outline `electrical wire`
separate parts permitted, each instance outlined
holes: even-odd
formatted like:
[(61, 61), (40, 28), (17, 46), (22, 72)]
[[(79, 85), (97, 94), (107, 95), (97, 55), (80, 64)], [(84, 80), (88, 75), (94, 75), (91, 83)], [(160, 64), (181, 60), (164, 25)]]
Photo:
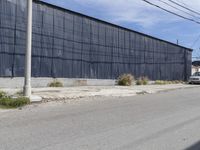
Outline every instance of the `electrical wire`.
[(183, 16), (172, 11), (166, 9), (160, 6), (150, 2), (147, 0), (141, 0), (149, 4), (162, 10), (174, 15), (189, 21), (191, 21), (195, 23), (200, 24), (200, 22), (190, 18)]
[(180, 0), (176, 0), (177, 3), (180, 3), (187, 7), (189, 6)]
[(166, 5), (171, 7), (186, 14), (192, 17), (200, 19), (200, 17), (194, 16), (196, 15), (191, 14), (188, 12), (174, 6), (162, 0), (157, 0), (159, 1)]
[(191, 46), (192, 49), (200, 39), (200, 35), (199, 35), (196, 40), (195, 40)]
[(187, 10), (196, 14), (200, 15), (200, 13), (194, 10), (184, 6), (172, 0), (167, 0), (170, 1), (172, 3), (173, 3), (179, 6), (180, 7), (181, 7)]

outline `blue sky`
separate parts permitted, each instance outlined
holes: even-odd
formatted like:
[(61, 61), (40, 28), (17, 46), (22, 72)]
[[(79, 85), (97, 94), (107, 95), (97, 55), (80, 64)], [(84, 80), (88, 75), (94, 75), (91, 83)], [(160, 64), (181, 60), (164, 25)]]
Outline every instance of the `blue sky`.
[[(183, 19), (167, 13), (146, 3), (141, 0), (43, 0), (43, 1), (75, 11), (97, 18), (126, 27), (136, 30), (140, 32), (148, 34), (174, 43), (176, 43), (177, 38), (179, 40), (179, 44), (190, 48), (193, 44), (196, 39), (200, 36), (200, 24), (196, 24), (192, 22)], [(174, 0), (188, 7), (199, 12), (200, 12), (200, 1), (194, 0)], [(192, 17), (188, 15), (173, 8), (168, 6), (158, 0), (149, 0), (153, 3), (159, 4), (159, 5), (186, 17)], [(193, 56), (200, 56), (200, 39), (193, 48), (194, 49)], [(200, 16), (196, 15), (195, 19), (200, 21)], [(167, 2), (171, 4), (168, 0), (160, 0)]]

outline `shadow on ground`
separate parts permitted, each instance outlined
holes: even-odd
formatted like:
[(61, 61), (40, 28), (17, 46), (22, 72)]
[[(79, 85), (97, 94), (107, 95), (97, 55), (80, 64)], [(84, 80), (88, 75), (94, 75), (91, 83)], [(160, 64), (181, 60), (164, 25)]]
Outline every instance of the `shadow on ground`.
[(200, 150), (200, 141), (196, 143), (191, 146), (190, 147), (185, 149), (186, 150)]

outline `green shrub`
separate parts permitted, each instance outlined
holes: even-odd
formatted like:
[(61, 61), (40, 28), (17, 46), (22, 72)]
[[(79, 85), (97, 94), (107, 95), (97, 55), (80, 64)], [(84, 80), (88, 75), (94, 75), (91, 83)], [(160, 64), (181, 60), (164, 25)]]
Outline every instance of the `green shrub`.
[(167, 81), (160, 80), (156, 80), (155, 83), (157, 85), (163, 85), (167, 84)]
[(173, 84), (180, 84), (185, 82), (179, 80), (175, 80), (174, 82), (173, 80)]
[(160, 85), (173, 84), (179, 84), (184, 82), (182, 81), (177, 81), (179, 80), (171, 81), (167, 81), (161, 80), (157, 80), (156, 79), (155, 84)]
[(18, 97), (20, 98), (13, 99), (13, 101), (11, 105), (14, 107), (20, 107), (30, 104), (30, 102), (29, 98), (23, 97)]
[(143, 81), (140, 79), (139, 78), (136, 82), (136, 85), (143, 85)]
[(120, 76), (119, 75), (118, 81), (118, 85), (125, 86), (131, 86), (134, 80), (134, 76), (130, 74), (124, 74)]
[(52, 81), (52, 82), (48, 84), (48, 87), (63, 87), (63, 83), (57, 80), (56, 80)]
[(13, 98), (9, 96), (4, 92), (1, 92), (0, 90), (0, 104), (1, 108), (14, 108), (21, 107), (25, 105), (30, 104), (30, 100), (27, 98), (23, 97)]
[(149, 81), (148, 77), (142, 77), (143, 85), (147, 85), (149, 82)]
[(11, 108), (15, 108), (24, 106), (28, 104), (30, 104), (30, 100), (29, 99), (24, 97), (15, 98), (7, 97), (3, 97), (5, 98), (1, 98), (0, 101), (0, 105)]
[(146, 85), (150, 82), (149, 81), (148, 77), (141, 77), (136, 81), (136, 85)]
[(0, 91), (0, 99), (6, 97), (6, 93), (2, 91)]

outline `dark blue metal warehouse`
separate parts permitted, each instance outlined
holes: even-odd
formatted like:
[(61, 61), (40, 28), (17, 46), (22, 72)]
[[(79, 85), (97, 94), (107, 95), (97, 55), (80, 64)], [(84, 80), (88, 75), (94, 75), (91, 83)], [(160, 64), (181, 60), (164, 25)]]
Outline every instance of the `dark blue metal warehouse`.
[[(108, 79), (116, 79), (120, 74), (127, 73), (133, 73), (136, 77), (143, 76), (147, 76), (153, 80), (157, 79), (168, 80), (185, 80), (191, 75), (191, 58), (192, 50), (169, 42), (122, 27), (100, 20), (62, 8), (39, 1), (34, 1), (33, 8), (33, 36), (32, 55), (33, 59), (32, 68), (32, 77), (39, 77), (85, 78)], [(22, 77), (24, 74), (24, 68), (26, 17), (26, 0), (0, 0), (0, 77)]]

